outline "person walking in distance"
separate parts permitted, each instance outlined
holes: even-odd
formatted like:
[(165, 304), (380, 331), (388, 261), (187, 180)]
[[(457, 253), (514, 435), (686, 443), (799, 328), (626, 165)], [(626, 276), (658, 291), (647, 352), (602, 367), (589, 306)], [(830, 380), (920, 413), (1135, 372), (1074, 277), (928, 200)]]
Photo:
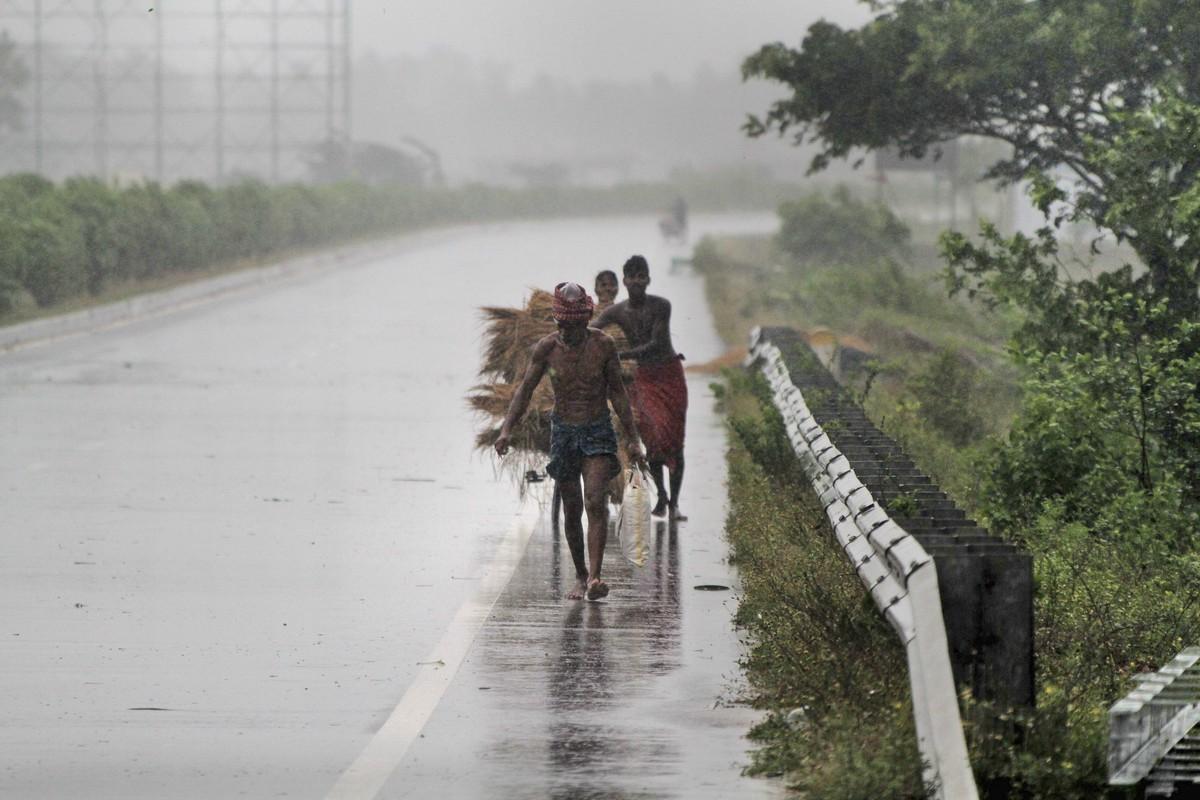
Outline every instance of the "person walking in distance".
[[(626, 434), (628, 459), (641, 465), (646, 461), (622, 378), (616, 347), (610, 336), (588, 325), (593, 313), (593, 302), (582, 287), (574, 283), (561, 283), (555, 288), (552, 313), (559, 330), (539, 340), (533, 347), (531, 362), (515, 393), (494, 446), (500, 456), (507, 454), (512, 429), (519, 423), (540, 380), (548, 372), (554, 393), (548, 473), (557, 483), (564, 510), (564, 531), (578, 577), (567, 598), (597, 600), (610, 593), (601, 573), (608, 528), (607, 483), (620, 469), (617, 457), (617, 440), (609, 412), (609, 400)], [(587, 509), (587, 550), (585, 559), (582, 514)]]
[[(628, 293), (628, 299), (612, 305), (595, 320), (594, 327), (599, 328), (616, 323), (630, 344), (629, 349), (618, 353), (619, 358), (636, 360), (637, 367), (631, 393), (635, 417), (644, 440), (652, 476), (658, 490), (658, 502), (652, 512), (658, 517), (669, 511), (671, 520), (686, 520), (680, 509), (679, 499), (684, 470), (684, 442), (688, 397), (686, 380), (681, 362), (683, 357), (674, 350), (670, 334), (671, 305), (667, 299), (646, 293), (650, 278), (648, 262), (642, 255), (633, 255), (623, 265), (623, 281)], [(669, 473), (670, 493), (666, 493), (663, 475), (664, 466)]]

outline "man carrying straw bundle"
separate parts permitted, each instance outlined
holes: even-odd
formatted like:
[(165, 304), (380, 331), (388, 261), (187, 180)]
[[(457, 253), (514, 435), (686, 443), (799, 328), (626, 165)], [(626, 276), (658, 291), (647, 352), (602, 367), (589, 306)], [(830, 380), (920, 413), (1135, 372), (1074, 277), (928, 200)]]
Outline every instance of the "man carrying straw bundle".
[[(617, 439), (607, 407), (610, 400), (626, 434), (628, 459), (641, 464), (645, 459), (621, 374), (615, 343), (606, 333), (587, 327), (593, 312), (593, 301), (579, 284), (561, 283), (555, 288), (553, 314), (558, 330), (537, 342), (533, 348), (530, 363), (517, 389), (494, 446), (501, 457), (508, 452), (512, 431), (521, 419), (540, 380), (548, 371), (554, 395), (554, 408), (551, 418), (550, 457), (546, 472), (556, 480), (564, 507), (564, 531), (577, 573), (577, 582), (566, 598), (598, 600), (610, 592), (601, 575), (608, 526), (607, 483), (620, 469), (617, 453)], [(588, 516), (587, 557), (585, 561), (582, 519), (585, 508)]]
[[(598, 317), (595, 326), (601, 328), (614, 323), (623, 331), (630, 344), (630, 348), (619, 353), (619, 358), (637, 360), (637, 368), (631, 390), (637, 421), (645, 442), (651, 473), (658, 491), (658, 501), (652, 513), (660, 517), (669, 510), (671, 520), (686, 520), (679, 507), (679, 497), (684, 468), (683, 452), (688, 394), (681, 356), (674, 349), (669, 331), (671, 304), (663, 297), (646, 294), (650, 279), (648, 262), (642, 255), (633, 255), (623, 265), (624, 281), (629, 296), (627, 300), (612, 305)], [(664, 490), (663, 466), (670, 472), (670, 496)]]

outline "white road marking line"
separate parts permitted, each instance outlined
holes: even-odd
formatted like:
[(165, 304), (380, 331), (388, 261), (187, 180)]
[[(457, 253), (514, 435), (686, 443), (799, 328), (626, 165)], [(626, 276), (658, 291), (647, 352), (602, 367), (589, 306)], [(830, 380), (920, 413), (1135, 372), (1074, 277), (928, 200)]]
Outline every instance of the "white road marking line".
[(441, 640), (422, 661), (417, 676), (388, 718), (353, 764), (345, 771), (327, 795), (327, 800), (368, 800), (375, 797), (403, 758), (412, 742), (416, 739), (451, 683), (478, 633), (513, 574), (536, 525), (540, 511), (539, 504), (528, 497), (524, 506), (500, 544), (474, 595), (463, 603)]

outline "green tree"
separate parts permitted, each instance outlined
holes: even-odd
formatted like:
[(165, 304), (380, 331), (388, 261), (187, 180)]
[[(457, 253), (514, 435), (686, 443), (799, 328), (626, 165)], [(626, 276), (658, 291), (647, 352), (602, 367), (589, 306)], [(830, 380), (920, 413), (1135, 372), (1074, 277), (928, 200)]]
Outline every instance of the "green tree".
[[(754, 137), (771, 131), (820, 144), (811, 166), (816, 170), (861, 148), (897, 147), (902, 154), (915, 156), (961, 135), (976, 135), (1007, 143), (1010, 154), (992, 164), (985, 176), (1011, 181), (1060, 171), (1074, 178), (1070, 191), (1041, 192), (1045, 208), (1066, 203), (1066, 216), (1091, 221), (1131, 244), (1148, 270), (1138, 281), (1153, 298), (1167, 299), (1175, 317), (1194, 317), (1198, 310), (1195, 254), (1126, 200), (1127, 167), (1137, 170), (1138, 147), (1163, 136), (1192, 144), (1152, 155), (1160, 185), (1170, 202), (1193, 192), (1200, 163), (1196, 128), (1186, 109), (1200, 104), (1200, 61), (1195, 56), (1195, 43), (1200, 40), (1200, 15), (1187, 0), (886, 0), (872, 3), (878, 15), (862, 28), (847, 30), (824, 21), (812, 25), (799, 50), (780, 43), (768, 44), (743, 62), (744, 77), (781, 81), (792, 94), (773, 103), (762, 117), (750, 117), (745, 130)], [(1153, 125), (1171, 120), (1181, 127), (1154, 132)], [(1043, 190), (1054, 183), (1042, 177)]]
[(918, 402), (917, 413), (922, 420), (938, 431), (956, 446), (965, 447), (980, 438), (986, 430), (985, 421), (980, 413), (978, 369), (968, 360), (953, 350), (943, 349), (937, 353), (927, 366), (912, 379), (911, 388)]
[[(876, 18), (858, 30), (844, 30), (824, 22), (812, 26), (799, 51), (773, 43), (746, 60), (744, 74), (781, 80), (793, 93), (746, 126), (752, 136), (774, 130), (821, 142), (814, 169), (858, 149), (893, 145), (912, 156), (960, 134), (983, 136), (1008, 143), (1011, 152), (991, 165), (988, 175), (1005, 180), (1031, 178), (1032, 194), (1048, 223), (1033, 236), (1004, 237), (986, 222), (976, 240), (956, 232), (943, 235), (950, 287), (991, 304), (1019, 307), (1025, 320), (1015, 339), (1017, 356), (1027, 361), (1058, 353), (1068, 358), (1116, 359), (1139, 399), (1157, 395), (1169, 372), (1166, 361), (1146, 361), (1147, 354), (1168, 354), (1164, 341), (1179, 346), (1171, 355), (1188, 361), (1200, 350), (1200, 343), (1185, 326), (1200, 321), (1200, 64), (1194, 55), (1200, 24), (1193, 4), (1179, 0), (893, 0), (878, 4)], [(1146, 449), (1172, 453), (1169, 470), (1179, 475), (1188, 496), (1200, 503), (1200, 435), (1191, 408), (1181, 402), (1146, 406)], [(1066, 222), (1089, 222), (1132, 246), (1143, 263), (1099, 273), (1073, 268), (1060, 257), (1056, 229)], [(1100, 405), (1117, 385), (1086, 382), (1078, 388)], [(1121, 347), (1122, 340), (1140, 342), (1137, 348)], [(1141, 361), (1127, 370), (1131, 352)]]
[(800, 264), (856, 263), (909, 257), (910, 230), (887, 206), (876, 203), (867, 203), (852, 197), (844, 186), (839, 186), (828, 199), (816, 194), (797, 200), (786, 201), (779, 206), (781, 226), (776, 239), (778, 246)]

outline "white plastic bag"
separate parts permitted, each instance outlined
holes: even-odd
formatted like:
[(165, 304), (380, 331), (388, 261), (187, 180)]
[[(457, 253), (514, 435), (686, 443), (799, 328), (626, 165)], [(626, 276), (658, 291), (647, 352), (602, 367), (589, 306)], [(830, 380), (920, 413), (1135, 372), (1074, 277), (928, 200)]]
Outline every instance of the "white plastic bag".
[(616, 524), (616, 532), (623, 556), (631, 563), (639, 567), (645, 566), (648, 558), (651, 526), (651, 512), (653, 487), (642, 471), (636, 468), (629, 468), (626, 473), (625, 488)]

